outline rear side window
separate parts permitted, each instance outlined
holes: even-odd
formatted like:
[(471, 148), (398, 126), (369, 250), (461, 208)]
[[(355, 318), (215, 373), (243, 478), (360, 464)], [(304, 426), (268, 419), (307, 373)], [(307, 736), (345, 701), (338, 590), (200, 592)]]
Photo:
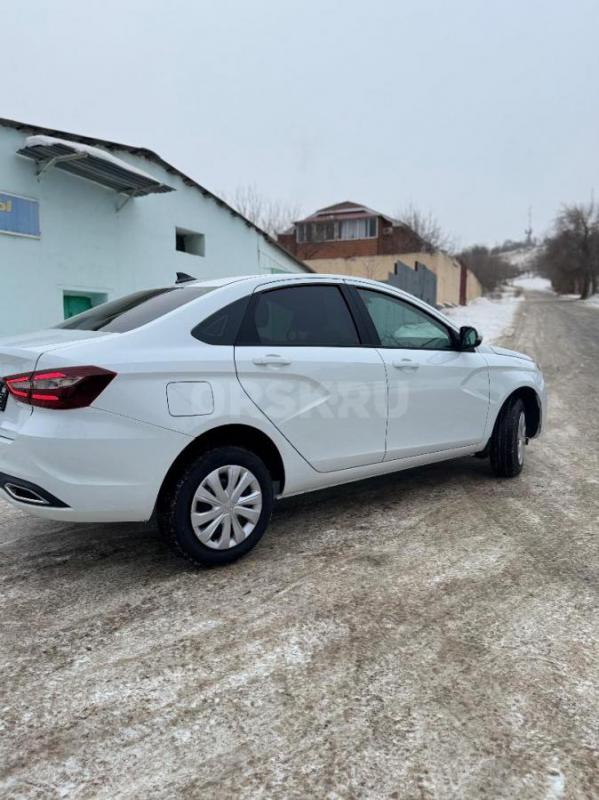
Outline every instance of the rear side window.
[(186, 304), (213, 290), (213, 287), (169, 287), (137, 292), (119, 299), (102, 304), (71, 318), (53, 327), (64, 329), (115, 332), (127, 332), (150, 322), (181, 306)]
[(336, 286), (296, 286), (262, 292), (256, 295), (249, 317), (244, 325), (239, 343), (249, 345), (282, 346), (328, 346), (337, 347), (358, 346), (360, 342), (354, 322), (341, 292)]
[(228, 305), (216, 312), (200, 323), (192, 331), (192, 335), (197, 339), (208, 344), (219, 345), (234, 345), (251, 296), (246, 296)]

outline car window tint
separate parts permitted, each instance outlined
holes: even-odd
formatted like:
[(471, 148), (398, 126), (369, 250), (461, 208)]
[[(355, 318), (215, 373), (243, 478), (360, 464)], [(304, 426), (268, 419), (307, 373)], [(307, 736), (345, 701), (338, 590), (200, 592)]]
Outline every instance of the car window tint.
[(359, 295), (364, 302), (383, 347), (414, 349), (429, 349), (440, 350), (453, 349), (453, 343), (448, 330), (444, 325), (414, 306), (402, 300), (380, 292), (358, 289)]
[(71, 329), (112, 332), (127, 332), (148, 323), (181, 306), (188, 303), (213, 290), (213, 287), (169, 287), (142, 291), (100, 305), (70, 318), (54, 327), (64, 329)]
[(340, 290), (334, 286), (295, 286), (260, 293), (256, 297), (253, 314), (243, 343), (273, 346), (327, 346), (342, 347), (359, 345), (359, 338), (353, 320)]
[(192, 330), (192, 335), (199, 340), (209, 344), (218, 345), (231, 345), (235, 344), (238, 332), (251, 296), (246, 296), (228, 305), (211, 315)]

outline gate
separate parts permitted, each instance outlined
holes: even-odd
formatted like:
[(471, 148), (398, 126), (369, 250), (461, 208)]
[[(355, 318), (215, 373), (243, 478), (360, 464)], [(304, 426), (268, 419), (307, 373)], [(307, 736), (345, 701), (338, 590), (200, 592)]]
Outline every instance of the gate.
[(421, 263), (417, 262), (414, 269), (398, 260), (395, 265), (395, 273), (390, 273), (387, 280), (388, 283), (421, 299), (428, 303), (432, 306), (436, 306), (437, 290), (437, 275)]

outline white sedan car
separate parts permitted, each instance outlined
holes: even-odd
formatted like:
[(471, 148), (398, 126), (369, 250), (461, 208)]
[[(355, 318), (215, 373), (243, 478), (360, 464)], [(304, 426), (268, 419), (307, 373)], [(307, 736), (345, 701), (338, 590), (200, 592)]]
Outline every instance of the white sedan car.
[(540, 433), (545, 404), (544, 378), (531, 357), (483, 344), (474, 328), (459, 328), (429, 305), (383, 283), (340, 276), (264, 275), (213, 281), (193, 281), (140, 292), (91, 309), (52, 328), (0, 341), (0, 491), (12, 504), (43, 517), (74, 522), (145, 521), (156, 515), (161, 529), (178, 552), (197, 564), (224, 564), (248, 552), (260, 540), (268, 524), (275, 499), (460, 456), (488, 455), (495, 474), (512, 478), (522, 470), (525, 444)]

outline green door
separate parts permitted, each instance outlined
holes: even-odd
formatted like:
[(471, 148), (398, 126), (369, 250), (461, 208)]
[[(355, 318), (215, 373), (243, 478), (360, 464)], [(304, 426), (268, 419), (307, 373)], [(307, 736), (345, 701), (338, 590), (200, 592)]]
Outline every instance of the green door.
[(87, 296), (64, 294), (63, 300), (64, 312), (64, 318), (67, 319), (73, 316), (88, 310), (92, 307), (92, 302), (91, 298)]

